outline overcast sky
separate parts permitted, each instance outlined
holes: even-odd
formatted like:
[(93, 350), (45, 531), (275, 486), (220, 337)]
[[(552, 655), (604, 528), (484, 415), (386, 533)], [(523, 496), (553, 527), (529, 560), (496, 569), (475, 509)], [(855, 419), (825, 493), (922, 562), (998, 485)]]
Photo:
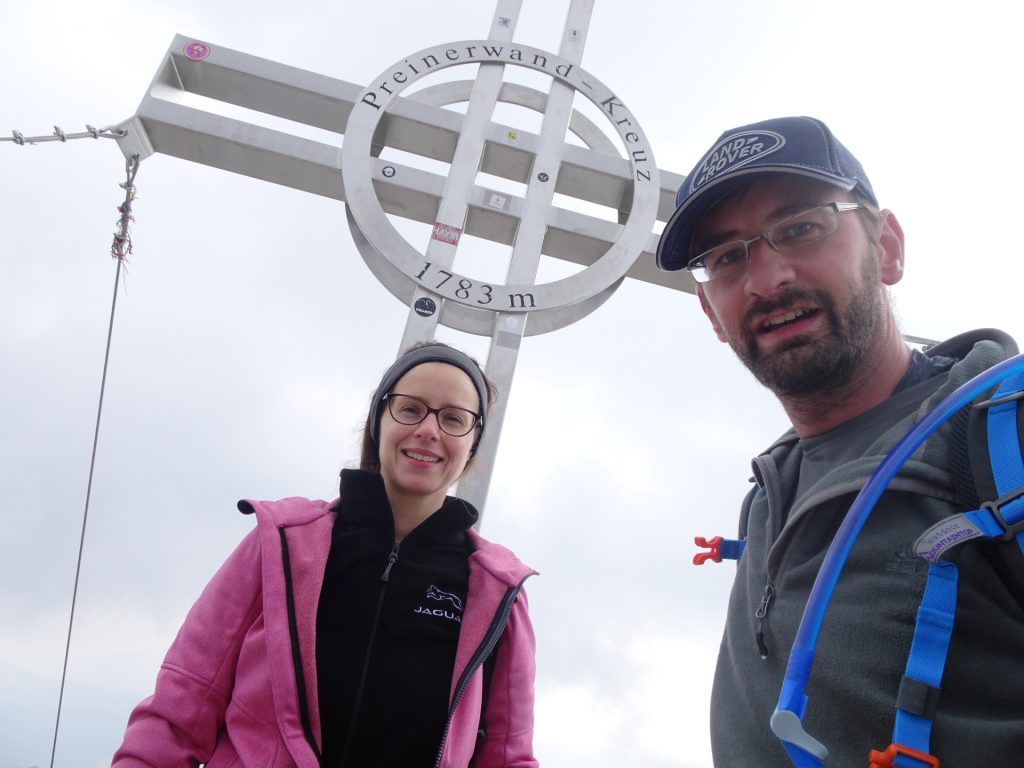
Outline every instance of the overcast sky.
[[(150, 692), (160, 660), (199, 590), (253, 523), (234, 510), (237, 498), (335, 497), (338, 468), (354, 465), (369, 392), (396, 353), (408, 310), (374, 279), (352, 244), (341, 203), (159, 154), (143, 161), (136, 180), (134, 250), (118, 305), (57, 755), (60, 766), (108, 765), (132, 705)], [(691, 566), (694, 535), (733, 534), (752, 457), (787, 426), (781, 410), (714, 337), (693, 296), (628, 280), (602, 308), (567, 329), (524, 340), (482, 528), (542, 573), (527, 584), (538, 641), (536, 753), (546, 766), (710, 766), (707, 703), (733, 565)], [(618, 93), (645, 129), (660, 167), (684, 174), (724, 129), (770, 117), (805, 113), (823, 118), (865, 165), (882, 205), (895, 210), (907, 234), (907, 274), (893, 292), (904, 332), (935, 339), (990, 325), (1024, 338), (1020, 311), (1020, 183), (1024, 170), (1018, 132), (1020, 11), (1014, 3), (787, 2), (598, 0), (582, 65)], [(91, 139), (26, 147), (0, 142), (0, 493), (0, 768), (49, 764), (115, 269), (109, 250), (126, 170), (115, 141)], [(362, 85), (414, 51), (444, 42), (485, 37), (494, 8), (490, 2), (132, 2), (114, 6), (59, 1), (8, 4), (0, 60), (0, 134), (36, 135), (116, 124), (132, 116), (176, 33)], [(515, 39), (556, 53), (567, 2), (526, 0)], [(441, 337), (485, 358), (487, 340), (445, 330)]]

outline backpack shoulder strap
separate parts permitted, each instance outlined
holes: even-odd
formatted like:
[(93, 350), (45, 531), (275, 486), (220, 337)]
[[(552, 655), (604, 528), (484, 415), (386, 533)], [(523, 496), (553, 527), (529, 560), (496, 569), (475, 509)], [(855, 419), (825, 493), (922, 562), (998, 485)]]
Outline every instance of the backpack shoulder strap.
[(982, 443), (985, 451), (977, 451), (978, 457), (973, 467), (980, 492), (985, 491), (983, 507), (988, 509), (1005, 531), (1001, 538), (1014, 538), (1024, 553), (1024, 462), (1020, 440), (1024, 410), (1021, 406), (1024, 395), (1024, 373), (1019, 373), (1004, 380), (989, 399), (974, 407), (985, 412), (986, 438)]
[[(1005, 379), (989, 397), (950, 418), (953, 428), (952, 471), (962, 503), (973, 511), (942, 521), (925, 533), (926, 546), (916, 545), (918, 553), (930, 552), (927, 582), (917, 618), (912, 645), (898, 694), (893, 742), (885, 753), (871, 752), (872, 766), (887, 766), (900, 752), (930, 765), (930, 736), (953, 627), (957, 595), (958, 570), (956, 564), (940, 559), (942, 553), (964, 541), (975, 538), (1015, 538), (1024, 553), (1024, 461), (1021, 444), (1024, 392), (1024, 372)], [(960, 521), (971, 521), (962, 527)]]

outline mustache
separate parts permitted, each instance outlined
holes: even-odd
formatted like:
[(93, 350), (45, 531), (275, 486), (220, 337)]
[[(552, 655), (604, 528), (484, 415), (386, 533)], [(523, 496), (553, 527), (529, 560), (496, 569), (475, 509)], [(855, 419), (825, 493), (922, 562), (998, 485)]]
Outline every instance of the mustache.
[(828, 308), (832, 305), (829, 297), (821, 291), (794, 288), (790, 288), (780, 295), (770, 299), (758, 298), (747, 310), (744, 316), (744, 328), (752, 328), (756, 320), (770, 314), (791, 309), (798, 304), (809, 303)]

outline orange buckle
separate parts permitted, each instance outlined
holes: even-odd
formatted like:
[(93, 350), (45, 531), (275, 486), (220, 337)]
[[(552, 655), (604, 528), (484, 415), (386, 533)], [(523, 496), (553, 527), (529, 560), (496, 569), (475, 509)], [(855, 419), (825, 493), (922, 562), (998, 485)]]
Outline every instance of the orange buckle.
[(903, 755), (919, 761), (932, 768), (939, 768), (939, 760), (933, 756), (905, 746), (893, 743), (883, 753), (872, 749), (869, 754), (870, 768), (892, 768), (894, 759), (899, 755)]
[(693, 560), (693, 565), (703, 565), (708, 559), (719, 564), (722, 560), (720, 550), (723, 536), (716, 536), (709, 540), (704, 537), (695, 537), (694, 541), (696, 545), (700, 547), (709, 548), (709, 552), (700, 552), (694, 555)]

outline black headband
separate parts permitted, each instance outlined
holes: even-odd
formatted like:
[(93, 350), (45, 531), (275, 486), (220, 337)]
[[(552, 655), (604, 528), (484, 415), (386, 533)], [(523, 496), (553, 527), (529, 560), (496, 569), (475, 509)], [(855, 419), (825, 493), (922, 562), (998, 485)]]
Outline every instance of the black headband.
[[(375, 393), (371, 404), (369, 425), (371, 438), (374, 444), (379, 446), (380, 432), (380, 411), (384, 396), (389, 393), (394, 385), (411, 369), (421, 364), (431, 362), (439, 362), (452, 365), (464, 371), (471, 379), (478, 395), (481, 413), (481, 435), (484, 423), (484, 414), (488, 403), (486, 382), (478, 366), (469, 356), (454, 348), (440, 344), (427, 344), (413, 349), (400, 356), (385, 373)], [(479, 440), (479, 434), (472, 448), (474, 453)]]

